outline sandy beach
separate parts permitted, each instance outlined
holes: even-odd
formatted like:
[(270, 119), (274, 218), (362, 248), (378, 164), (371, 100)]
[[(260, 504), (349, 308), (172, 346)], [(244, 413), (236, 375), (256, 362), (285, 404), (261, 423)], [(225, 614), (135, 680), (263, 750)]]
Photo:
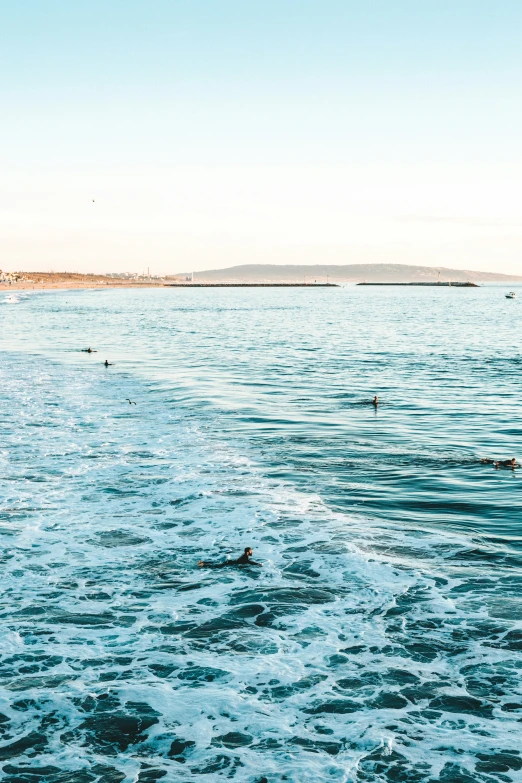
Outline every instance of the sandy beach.
[(56, 273), (24, 272), (19, 274), (28, 279), (22, 279), (14, 281), (0, 281), (0, 290), (38, 290), (71, 289), (124, 288), (137, 288), (162, 286), (166, 281), (162, 279), (145, 279), (141, 280), (109, 277), (102, 275), (71, 273)]

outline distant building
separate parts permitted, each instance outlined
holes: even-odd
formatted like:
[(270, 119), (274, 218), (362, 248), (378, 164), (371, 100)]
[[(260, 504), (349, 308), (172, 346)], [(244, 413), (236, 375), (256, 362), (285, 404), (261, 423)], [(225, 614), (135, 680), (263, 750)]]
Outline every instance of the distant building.
[(26, 280), (25, 276), (18, 274), (20, 273), (14, 272), (10, 273), (6, 272), (2, 272), (0, 269), (0, 282), (6, 282), (10, 283), (15, 282), (19, 280)]

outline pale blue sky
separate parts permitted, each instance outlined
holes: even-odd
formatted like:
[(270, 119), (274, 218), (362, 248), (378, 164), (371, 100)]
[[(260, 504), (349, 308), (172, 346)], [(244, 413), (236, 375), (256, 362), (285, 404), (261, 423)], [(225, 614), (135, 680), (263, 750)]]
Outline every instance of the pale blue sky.
[(150, 268), (158, 272), (209, 268), (244, 262), (297, 263), (380, 261), (437, 264), (522, 273), (522, 100), (522, 3), (503, 0), (321, 1), (134, 0), (77, 1), (26, 0), (17, 4), (0, 1), (1, 154), (3, 175), (0, 181), (0, 268), (110, 270)]

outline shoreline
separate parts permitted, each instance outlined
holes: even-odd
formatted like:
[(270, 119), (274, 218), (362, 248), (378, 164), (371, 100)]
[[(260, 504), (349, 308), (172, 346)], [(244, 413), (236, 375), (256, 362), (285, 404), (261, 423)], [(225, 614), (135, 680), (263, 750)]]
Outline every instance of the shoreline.
[(133, 282), (106, 281), (102, 282), (72, 281), (61, 280), (61, 281), (28, 282), (24, 281), (9, 283), (0, 282), (0, 293), (12, 291), (31, 290), (90, 290), (152, 288), (160, 288), (171, 287), (188, 289), (193, 288), (222, 288), (226, 287), (243, 288), (264, 288), (268, 287), (285, 288), (327, 288), (340, 287), (335, 283), (255, 283), (215, 283), (211, 282), (193, 283), (174, 283), (160, 281), (156, 282), (151, 281)]
[(39, 282), (31, 283), (22, 281), (11, 283), (0, 283), (0, 292), (5, 292), (21, 290), (84, 290), (126, 288), (160, 288), (164, 286), (162, 282), (157, 283), (151, 282), (131, 282), (133, 283), (124, 282), (120, 283), (115, 281), (99, 283), (92, 282), (74, 281)]

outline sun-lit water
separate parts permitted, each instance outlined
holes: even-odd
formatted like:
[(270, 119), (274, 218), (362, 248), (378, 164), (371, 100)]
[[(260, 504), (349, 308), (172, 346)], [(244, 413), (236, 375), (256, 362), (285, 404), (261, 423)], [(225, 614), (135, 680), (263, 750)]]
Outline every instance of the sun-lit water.
[[(179, 781), (385, 781), (466, 783), (522, 780), (521, 473), (495, 469), (480, 458), (521, 457), (522, 300), (506, 301), (503, 289), (346, 288), (326, 290), (232, 289), (16, 292), (17, 303), (0, 302), (0, 517), (2, 578), (0, 760), (3, 781), (61, 783)], [(236, 556), (249, 543), (263, 568), (200, 570), (196, 561)], [(377, 393), (382, 401), (377, 411), (365, 403)]]

